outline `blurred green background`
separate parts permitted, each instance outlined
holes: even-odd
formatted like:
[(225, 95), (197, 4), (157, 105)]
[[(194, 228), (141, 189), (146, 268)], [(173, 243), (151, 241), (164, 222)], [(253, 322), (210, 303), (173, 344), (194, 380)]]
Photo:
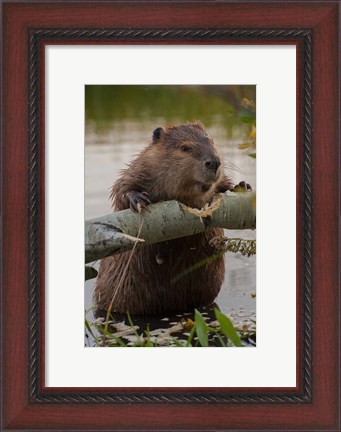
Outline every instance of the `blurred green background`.
[(155, 119), (168, 123), (191, 121), (198, 118), (207, 128), (218, 124), (226, 131), (226, 137), (235, 137), (236, 129), (240, 129), (237, 133), (241, 138), (249, 129), (249, 124), (255, 121), (255, 110), (251, 110), (243, 104), (243, 100), (256, 101), (256, 85), (233, 85), (225, 86), (207, 85), (201, 86), (195, 85), (168, 85), (146, 86), (134, 85), (124, 86), (102, 85), (86, 85), (85, 90), (85, 117), (87, 123), (92, 122), (99, 130), (107, 128), (109, 123), (118, 123), (122, 121), (149, 122)]

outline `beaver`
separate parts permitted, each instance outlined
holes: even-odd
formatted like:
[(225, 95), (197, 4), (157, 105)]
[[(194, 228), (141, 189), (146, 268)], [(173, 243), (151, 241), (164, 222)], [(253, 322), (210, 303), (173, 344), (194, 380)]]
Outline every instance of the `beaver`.
[[(223, 234), (223, 229), (209, 228), (202, 233), (146, 246), (142, 248), (109, 257), (101, 260), (98, 276), (94, 292), (94, 304), (97, 311), (107, 310), (112, 302), (112, 311), (137, 315), (156, 315), (165, 313), (184, 312), (212, 303), (219, 292), (224, 278), (225, 270), (223, 256), (216, 251), (209, 241)], [(188, 206), (200, 209), (206, 204), (211, 202), (215, 194), (236, 188), (229, 177), (225, 175), (221, 156), (201, 122), (196, 121), (191, 123), (177, 124), (165, 128), (159, 127), (154, 130), (151, 141), (123, 171), (120, 177), (114, 184), (111, 191), (113, 209), (117, 211), (130, 208), (134, 211), (147, 211), (149, 204), (167, 200), (176, 200)], [(251, 186), (241, 181), (237, 188), (251, 191)]]

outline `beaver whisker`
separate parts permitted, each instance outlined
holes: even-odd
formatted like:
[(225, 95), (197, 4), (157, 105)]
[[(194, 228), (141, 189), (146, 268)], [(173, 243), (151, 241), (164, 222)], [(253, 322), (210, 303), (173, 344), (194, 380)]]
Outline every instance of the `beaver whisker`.
[(224, 161), (224, 168), (229, 169), (227, 170), (237, 172), (244, 175), (248, 174), (243, 170), (238, 167), (238, 166), (233, 163), (229, 161)]

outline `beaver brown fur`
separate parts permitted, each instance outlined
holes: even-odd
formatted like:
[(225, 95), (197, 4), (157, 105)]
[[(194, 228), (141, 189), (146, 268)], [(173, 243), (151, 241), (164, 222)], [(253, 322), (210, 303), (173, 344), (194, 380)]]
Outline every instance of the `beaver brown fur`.
[[(189, 311), (212, 302), (220, 291), (225, 272), (223, 256), (219, 255), (209, 241), (223, 234), (223, 230), (214, 228), (199, 234), (159, 243), (102, 259), (94, 293), (94, 303), (97, 310), (107, 310), (112, 301), (112, 310), (116, 312), (147, 315)], [(224, 173), (221, 156), (202, 124), (198, 121), (191, 123), (179, 124), (164, 128), (160, 127), (154, 130), (151, 141), (122, 173), (121, 177), (113, 184), (111, 197), (115, 211), (131, 208), (134, 212), (147, 208), (148, 204), (168, 200), (177, 200), (189, 206), (200, 209), (207, 203), (211, 202), (216, 193), (234, 189), (232, 182)], [(242, 186), (246, 190), (252, 188), (241, 181)]]

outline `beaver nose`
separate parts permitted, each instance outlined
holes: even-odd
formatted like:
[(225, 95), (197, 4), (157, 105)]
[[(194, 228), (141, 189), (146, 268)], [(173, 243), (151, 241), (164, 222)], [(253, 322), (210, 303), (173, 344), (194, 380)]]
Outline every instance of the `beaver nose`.
[(206, 160), (204, 163), (205, 167), (216, 172), (219, 167), (221, 163), (220, 158), (216, 156), (212, 156), (211, 158)]

